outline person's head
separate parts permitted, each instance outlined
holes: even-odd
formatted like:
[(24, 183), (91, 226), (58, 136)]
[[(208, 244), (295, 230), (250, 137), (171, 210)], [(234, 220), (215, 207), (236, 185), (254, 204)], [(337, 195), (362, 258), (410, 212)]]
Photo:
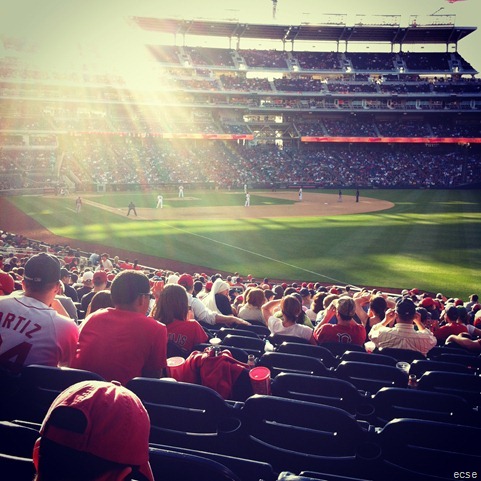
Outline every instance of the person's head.
[(413, 301), (409, 298), (402, 298), (396, 305), (397, 321), (403, 323), (412, 323), (413, 320), (416, 314), (416, 306)]
[(323, 303), (325, 296), (326, 298), (326, 293), (322, 292), (317, 292), (312, 298), (311, 304), (311, 308), (313, 312), (317, 314), (318, 313), (323, 309)]
[(289, 321), (295, 323), (299, 317), (302, 312), (302, 306), (300, 301), (296, 297), (288, 295), (282, 298), (280, 305), (281, 311), (284, 318)]
[(182, 285), (176, 284), (167, 284), (161, 292), (158, 298), (155, 310), (153, 316), (156, 319), (165, 324), (169, 324), (176, 320), (186, 320), (188, 315), (188, 298), (186, 289)]
[(149, 445), (150, 423), (148, 413), (139, 398), (132, 392), (116, 382), (94, 381), (83, 381), (69, 387), (56, 398), (49, 409), (40, 429), (40, 438), (36, 441), (33, 453), (33, 459), (37, 474), (36, 481), (108, 481), (133, 479), (147, 481), (154, 481), (149, 462)]
[(85, 270), (83, 274), (81, 279), (84, 286), (92, 288), (93, 276), (93, 272), (90, 270)]
[(183, 286), (187, 292), (193, 292), (194, 284), (194, 277), (189, 274), (182, 274), (177, 281), (179, 285)]
[(95, 271), (93, 275), (93, 281), (94, 289), (97, 290), (104, 290), (108, 283), (108, 276), (106, 272), (104, 271)]
[(110, 292), (110, 290), (100, 290), (94, 294), (88, 307), (87, 314), (90, 314), (100, 309), (108, 308), (109, 307), (113, 307), (113, 304)]
[(259, 288), (250, 288), (246, 295), (246, 303), (252, 306), (260, 309), (265, 302), (266, 302), (266, 298), (263, 290)]
[(340, 320), (347, 321), (351, 320), (355, 313), (356, 308), (354, 300), (348, 296), (341, 296), (337, 301), (337, 314)]
[(61, 270), (59, 260), (55, 257), (46, 253), (40, 253), (29, 258), (26, 263), (23, 279), (23, 286), (27, 296), (44, 296), (47, 301), (51, 296), (52, 300), (58, 292)]
[(150, 300), (150, 285), (148, 277), (143, 273), (139, 271), (129, 270), (125, 270), (116, 275), (111, 286), (111, 295), (113, 304), (117, 308), (128, 310), (132, 310), (136, 312), (147, 312)]
[(65, 284), (70, 284), (71, 278), (71, 274), (68, 269), (64, 268), (62, 268), (61, 271), (61, 281)]
[(448, 322), (455, 322), (457, 321), (459, 317), (459, 313), (458, 309), (455, 305), (451, 304), (452, 305), (447, 305), (445, 309), (445, 320)]
[(377, 296), (372, 297), (370, 301), (369, 308), (374, 315), (381, 319), (383, 319), (385, 315), (385, 313), (387, 309), (387, 303), (385, 298), (381, 296), (377, 295)]

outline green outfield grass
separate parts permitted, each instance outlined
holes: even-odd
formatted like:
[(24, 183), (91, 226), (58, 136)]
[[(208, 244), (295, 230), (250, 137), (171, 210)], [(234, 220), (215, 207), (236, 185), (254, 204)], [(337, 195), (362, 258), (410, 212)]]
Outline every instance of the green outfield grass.
[[(27, 196), (10, 198), (15, 204), (57, 235), (97, 243), (108, 247), (113, 256), (117, 247), (136, 252), (190, 263), (214, 270), (251, 274), (257, 278), (268, 277), (278, 279), (316, 281), (331, 283), (407, 288), (417, 287), (424, 290), (465, 297), (480, 290), (481, 246), (481, 192), (473, 190), (460, 191), (436, 190), (376, 190), (361, 192), (365, 196), (391, 201), (396, 205), (388, 210), (373, 213), (327, 217), (285, 217), (212, 221), (192, 220), (132, 222), (129, 218), (87, 205), (83, 206), (82, 215), (76, 216), (72, 199)], [(135, 192), (91, 197), (96, 202), (124, 210), (131, 199), (139, 207), (155, 207), (156, 193)], [(181, 205), (192, 202), (196, 205), (243, 205), (244, 193), (203, 192), (196, 201), (184, 200)], [(258, 197), (252, 192), (251, 203), (291, 203), (274, 198)], [(164, 208), (176, 208), (177, 202), (169, 202), (167, 194)]]

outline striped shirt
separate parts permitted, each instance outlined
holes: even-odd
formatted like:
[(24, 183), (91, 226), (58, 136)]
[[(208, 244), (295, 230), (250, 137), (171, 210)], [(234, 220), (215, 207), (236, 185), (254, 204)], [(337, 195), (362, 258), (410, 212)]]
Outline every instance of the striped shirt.
[(369, 337), (375, 344), (379, 348), (395, 348), (415, 350), (421, 352), (425, 357), (430, 349), (436, 345), (437, 341), (431, 331), (427, 329), (420, 331), (416, 331), (412, 325), (398, 322), (395, 326), (391, 328), (382, 325), (382, 323), (375, 324), (370, 330)]

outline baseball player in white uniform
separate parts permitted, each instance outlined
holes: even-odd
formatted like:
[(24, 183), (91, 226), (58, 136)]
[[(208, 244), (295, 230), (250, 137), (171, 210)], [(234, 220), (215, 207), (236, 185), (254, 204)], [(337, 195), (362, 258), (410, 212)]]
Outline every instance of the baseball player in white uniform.
[(157, 203), (156, 208), (161, 208), (162, 210), (163, 206), (163, 196), (159, 194), (157, 197)]

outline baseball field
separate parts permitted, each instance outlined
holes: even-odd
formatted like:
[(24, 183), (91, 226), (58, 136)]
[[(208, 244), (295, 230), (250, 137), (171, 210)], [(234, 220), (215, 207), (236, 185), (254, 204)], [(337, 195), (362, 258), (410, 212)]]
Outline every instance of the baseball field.
[[(177, 191), (82, 194), (82, 210), (76, 214), (75, 201), (77, 195), (0, 197), (1, 229), (24, 234), (31, 238), (90, 251), (102, 251), (157, 268), (177, 270), (251, 274), (255, 279), (264, 278), (381, 287), (388, 289), (418, 288), (430, 292), (465, 298), (480, 289), (481, 273), (481, 191), (475, 190), (363, 190), (357, 203), (353, 191), (343, 191), (341, 200), (336, 190), (305, 191), (300, 201), (297, 190), (251, 191), (251, 207), (244, 207), (245, 195), (242, 191), (191, 191), (186, 187), (184, 198), (179, 198)], [(138, 213), (127, 216), (127, 206), (132, 200)], [(159, 192), (163, 195), (163, 208), (155, 208)]]

